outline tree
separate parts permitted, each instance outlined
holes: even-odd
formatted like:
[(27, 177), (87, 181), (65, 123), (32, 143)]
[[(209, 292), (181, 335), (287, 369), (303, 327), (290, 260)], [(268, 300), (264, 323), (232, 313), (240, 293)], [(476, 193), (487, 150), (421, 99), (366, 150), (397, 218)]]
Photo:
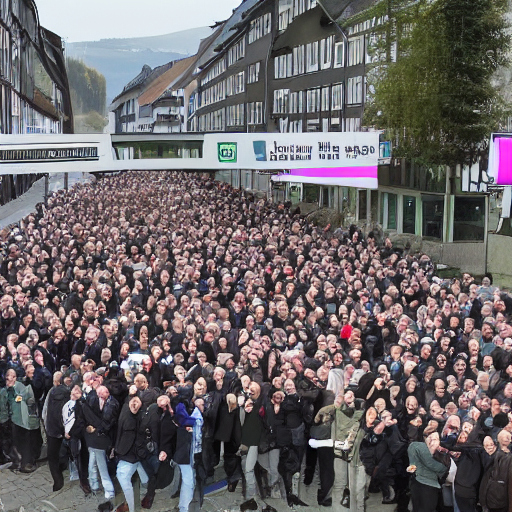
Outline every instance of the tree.
[[(498, 127), (505, 106), (491, 78), (499, 67), (507, 64), (507, 53), (510, 43), (505, 16), (508, 0), (422, 0), (413, 3), (405, 0), (384, 0), (378, 5), (387, 13), (387, 22), (382, 25), (374, 51), (386, 53), (368, 74), (369, 95), (365, 112), (365, 124), (386, 130), (394, 143), (396, 156), (409, 158), (426, 165), (446, 165), (467, 164), (476, 162), (490, 133)], [(396, 62), (390, 62), (390, 48), (396, 46)]]

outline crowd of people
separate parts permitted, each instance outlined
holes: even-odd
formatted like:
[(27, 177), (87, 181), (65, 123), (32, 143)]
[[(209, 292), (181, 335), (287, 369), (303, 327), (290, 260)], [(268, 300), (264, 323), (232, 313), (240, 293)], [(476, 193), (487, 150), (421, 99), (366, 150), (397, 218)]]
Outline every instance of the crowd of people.
[(372, 231), (364, 236), (358, 228), (319, 229), (288, 204), (275, 204), (193, 173), (125, 173), (53, 194), (47, 206), (22, 220), (17, 228), (2, 232), (0, 316), (0, 468), (30, 473), (36, 470), (44, 443), (55, 492), (64, 486), (63, 468), (73, 468), (83, 493), (103, 495), (99, 510), (112, 511), (116, 478), (126, 499), (116, 510), (135, 512), (132, 478), (136, 472), (145, 491), (141, 506), (150, 509), (157, 489), (165, 488), (180, 468), (179, 512), (201, 506), (205, 485), (222, 462), (230, 492), (243, 487), (241, 511), (256, 510), (268, 498), (285, 498), (290, 506), (308, 506), (300, 497), (302, 487), (318, 483), (317, 504), (337, 511), (364, 512), (368, 492), (382, 493), (382, 503), (396, 503), (397, 512), (407, 512), (411, 496), (413, 512), (477, 511), (505, 512), (509, 506), (512, 417), (512, 297), (493, 286), (489, 276), (477, 284), (469, 273), (446, 281), (436, 276), (429, 256), (395, 248)]

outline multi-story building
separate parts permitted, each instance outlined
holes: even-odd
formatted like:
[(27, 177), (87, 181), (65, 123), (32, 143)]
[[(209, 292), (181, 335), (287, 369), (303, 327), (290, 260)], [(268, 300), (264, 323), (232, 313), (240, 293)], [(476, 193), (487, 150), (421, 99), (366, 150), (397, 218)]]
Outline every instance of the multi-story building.
[[(65, 65), (64, 52), (61, 37), (41, 27), (39, 23), (37, 8), (33, 0), (0, 0), (0, 134), (65, 133), (72, 133), (73, 121), (69, 87)], [(2, 202), (6, 202), (27, 190), (37, 176), (2, 176)]]
[[(368, 74), (383, 61), (392, 62), (397, 58), (396, 45), (390, 40), (387, 45), (378, 44), (379, 39), (386, 36), (387, 16), (383, 0), (244, 0), (225, 24), (223, 32), (213, 45), (197, 76), (198, 85), (189, 124), (189, 130), (204, 132), (256, 131), (277, 132), (343, 132), (367, 130), (363, 123)], [(384, 143), (379, 175), (379, 190), (373, 190), (294, 183), (287, 183), (284, 190), (273, 188), (274, 196), (334, 208), (343, 212), (345, 221), (371, 225), (378, 222), (388, 233), (416, 237), (442, 260), (459, 267), (463, 257), (472, 259), (469, 269), (483, 273), (485, 269), (483, 244), (487, 241), (488, 201), (483, 184), (475, 188), (468, 177), (481, 171), (475, 169), (449, 170), (445, 168), (427, 169), (406, 161), (389, 158), (389, 145)], [(270, 177), (247, 171), (234, 169), (217, 173), (219, 178), (240, 186), (268, 191), (272, 188)]]
[[(174, 90), (187, 90), (188, 98), (182, 104), (188, 106), (181, 130), (192, 132), (250, 133), (255, 132), (343, 132), (366, 131), (363, 119), (369, 73), (383, 61), (392, 62), (398, 58), (396, 48), (391, 39), (384, 45), (378, 43), (386, 34), (387, 18), (384, 0), (244, 0), (203, 46), (195, 62), (174, 84)], [(488, 230), (488, 199), (480, 179), (476, 189), (471, 176), (482, 171), (474, 168), (470, 170), (427, 169), (406, 161), (390, 158), (389, 145), (383, 141), (378, 190), (299, 183), (279, 184), (273, 187), (269, 173), (240, 169), (218, 171), (217, 176), (235, 186), (266, 192), (277, 198), (333, 208), (343, 213), (345, 223), (356, 222), (368, 226), (379, 223), (386, 232), (421, 243), (440, 260), (459, 267), (464, 256), (468, 270), (480, 273), (485, 271), (485, 244)]]

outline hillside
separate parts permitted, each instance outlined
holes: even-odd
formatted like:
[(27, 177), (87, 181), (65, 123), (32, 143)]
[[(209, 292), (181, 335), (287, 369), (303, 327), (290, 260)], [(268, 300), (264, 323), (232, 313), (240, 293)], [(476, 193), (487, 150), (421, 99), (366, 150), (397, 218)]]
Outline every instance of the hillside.
[(107, 84), (107, 105), (111, 102), (114, 97), (121, 92), (124, 86), (139, 73), (143, 65), (146, 64), (153, 68), (160, 65), (195, 54), (198, 48), (200, 40), (210, 35), (212, 31), (208, 26), (164, 35), (146, 37), (118, 39), (103, 39), (99, 41), (68, 43), (66, 47), (66, 56), (81, 60), (87, 65), (94, 68), (105, 76)]

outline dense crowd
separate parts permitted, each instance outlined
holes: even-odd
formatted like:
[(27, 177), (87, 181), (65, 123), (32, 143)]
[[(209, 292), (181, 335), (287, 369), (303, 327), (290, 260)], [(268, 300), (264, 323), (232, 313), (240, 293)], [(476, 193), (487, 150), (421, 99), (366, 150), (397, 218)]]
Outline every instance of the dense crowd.
[(117, 510), (135, 512), (132, 476), (137, 472), (145, 492), (141, 507), (151, 508), (156, 490), (168, 486), (175, 472), (180, 471), (179, 512), (201, 506), (204, 486), (222, 461), (230, 493), (243, 484), (242, 512), (259, 508), (256, 499), (284, 498), (290, 506), (307, 506), (299, 497), (301, 485), (311, 485), (318, 470), (317, 505), (363, 512), (368, 492), (381, 492), (383, 503), (396, 503), (398, 512), (407, 511), (411, 495), (413, 512), (490, 510), (504, 512), (509, 505), (512, 379), (512, 297), (493, 286), (489, 276), (476, 283), (470, 274), (444, 281), (436, 276), (429, 256), (394, 249), (388, 238), (382, 241), (371, 232), (365, 237), (358, 228), (319, 229), (287, 204), (275, 204), (192, 173), (126, 173), (53, 194), (48, 205), (22, 220), (17, 228), (4, 232), (0, 284), (0, 468), (29, 473), (35, 470), (44, 442), (55, 491), (64, 486), (63, 467), (73, 470), (84, 493), (105, 494), (99, 510), (112, 510), (116, 477), (126, 500)]

